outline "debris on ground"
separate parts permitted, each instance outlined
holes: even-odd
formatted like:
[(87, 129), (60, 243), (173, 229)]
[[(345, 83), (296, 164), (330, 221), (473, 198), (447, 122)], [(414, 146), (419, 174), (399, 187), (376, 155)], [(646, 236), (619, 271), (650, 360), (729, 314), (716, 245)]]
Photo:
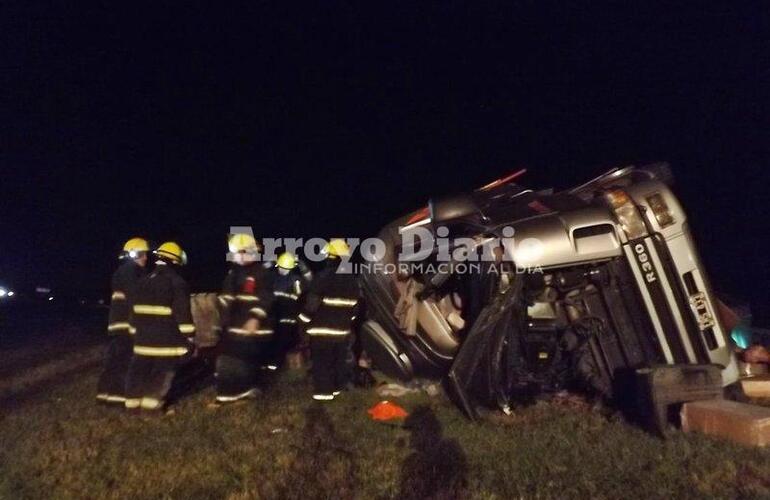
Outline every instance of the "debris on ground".
[(435, 397), (441, 394), (441, 388), (440, 384), (436, 383), (429, 383), (431, 384), (426, 384), (423, 388), (426, 393), (431, 397)]
[(420, 380), (416, 380), (405, 384), (393, 382), (384, 382), (378, 385), (375, 390), (380, 397), (401, 397), (410, 394), (414, 394), (424, 392), (432, 397), (438, 396), (441, 392), (440, 383)]
[(409, 414), (401, 407), (394, 403), (385, 400), (378, 403), (368, 410), (371, 420), (384, 421), (406, 418)]
[(682, 408), (681, 415), (682, 429), (686, 432), (694, 431), (723, 438), (743, 445), (760, 447), (770, 445), (770, 408), (724, 400), (711, 400), (685, 403)]
[(590, 413), (599, 408), (598, 403), (590, 401), (585, 395), (564, 391), (559, 391), (550, 399), (555, 405), (565, 407), (571, 410), (579, 412)]
[(412, 393), (416, 393), (420, 392), (419, 389), (412, 388), (407, 386), (395, 383), (382, 383), (376, 388), (376, 392), (379, 396), (384, 397), (401, 397), (407, 394)]

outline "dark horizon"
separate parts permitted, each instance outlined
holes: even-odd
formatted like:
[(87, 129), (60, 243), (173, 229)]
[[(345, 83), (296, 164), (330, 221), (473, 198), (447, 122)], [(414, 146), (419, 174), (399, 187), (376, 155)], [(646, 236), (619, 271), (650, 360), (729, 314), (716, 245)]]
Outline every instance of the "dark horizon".
[(0, 32), (3, 57), (0, 140), (1, 204), (0, 285), (48, 284), (56, 289), (94, 292), (106, 288), (122, 242), (137, 234), (159, 241), (176, 238), (190, 254), (189, 276), (194, 290), (218, 286), (225, 270), (225, 236), (230, 225), (251, 225), (258, 236), (370, 236), (391, 219), (425, 204), (429, 198), (473, 189), (520, 167), (529, 169), (521, 183), (531, 188), (565, 188), (584, 181), (611, 167), (661, 160), (671, 162), (677, 182), (674, 188), (688, 213), (699, 248), (716, 289), (751, 302), (758, 324), (770, 324), (770, 268), (763, 246), (770, 228), (768, 154), (770, 147), (768, 45), (768, 9), (760, 3), (667, 8), (539, 5), (387, 5), (381, 9), (338, 2), (274, 7), (252, 4), (240, 11), (213, 11), (194, 5), (144, 16), (127, 6), (75, 7), (20, 3), (5, 6)]

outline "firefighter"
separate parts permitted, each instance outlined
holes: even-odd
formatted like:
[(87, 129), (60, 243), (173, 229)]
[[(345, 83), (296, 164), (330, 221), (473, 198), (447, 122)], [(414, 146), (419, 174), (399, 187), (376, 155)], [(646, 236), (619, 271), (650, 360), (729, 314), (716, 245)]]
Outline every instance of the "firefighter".
[(297, 344), (297, 316), (299, 312), (298, 304), (306, 284), (305, 277), (309, 271), (298, 259), (295, 255), (289, 252), (285, 252), (280, 255), (276, 261), (275, 270), (272, 281), (273, 285), (273, 315), (277, 321), (275, 338), (273, 342), (270, 363), (266, 368), (274, 370), (281, 366), (288, 350)]
[(186, 265), (188, 256), (176, 242), (165, 242), (154, 251), (156, 259), (155, 270), (137, 283), (132, 310), (132, 325), (135, 329), (133, 355), (128, 374), (126, 408), (152, 411), (161, 410), (166, 406), (167, 400), (176, 372), (193, 353), (195, 328), (191, 315), (188, 285), (178, 272), (179, 267)]
[(216, 363), (217, 392), (216, 403), (227, 403), (257, 396), (260, 392), (258, 386), (259, 368), (266, 363), (266, 358), (274, 333), (268, 314), (272, 303), (272, 296), (270, 292), (269, 273), (258, 261), (259, 249), (257, 242), (251, 235), (235, 234), (230, 237), (228, 244), (234, 265), (225, 278), (222, 292), (219, 296), (222, 326), (221, 351)]
[(338, 272), (341, 262), (340, 257), (350, 256), (350, 248), (343, 239), (332, 239), (324, 248), (327, 257), (325, 266), (311, 283), (298, 318), (303, 323), (304, 329), (310, 340), (314, 389), (313, 399), (320, 401), (331, 401), (346, 387), (351, 378), (353, 361), (352, 344), (354, 325), (360, 306), (360, 294), (356, 275), (348, 272)]
[(108, 349), (105, 368), (98, 382), (97, 400), (104, 403), (124, 405), (125, 401), (125, 391), (126, 377), (132, 356), (133, 343), (132, 336), (133, 331), (129, 322), (133, 296), (137, 282), (146, 274), (147, 255), (149, 248), (147, 241), (141, 238), (132, 238), (126, 242), (119, 257), (122, 263), (112, 276), (111, 284), (112, 292), (109, 316), (108, 333), (111, 338)]

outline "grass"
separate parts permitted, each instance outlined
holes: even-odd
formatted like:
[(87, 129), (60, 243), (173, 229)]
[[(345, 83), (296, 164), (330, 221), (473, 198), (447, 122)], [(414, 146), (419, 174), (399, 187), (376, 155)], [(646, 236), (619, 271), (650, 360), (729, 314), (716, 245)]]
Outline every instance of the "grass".
[(214, 395), (210, 386), (177, 403), (174, 414), (151, 418), (130, 416), (121, 411), (96, 405), (93, 399), (98, 367), (93, 364), (94, 347), (85, 346), (55, 359), (47, 355), (0, 377), (0, 498), (225, 498), (230, 499), (267, 498), (611, 498), (770, 497), (770, 450), (748, 449), (703, 436), (675, 433), (667, 442), (651, 436), (615, 417), (608, 417), (580, 406), (544, 402), (515, 412), (511, 417), (493, 416), (480, 423), (469, 423), (445, 398), (415, 394), (395, 400), (412, 413), (405, 425), (376, 423), (369, 419), (366, 410), (379, 400), (374, 391), (354, 390), (331, 404), (313, 403), (303, 372), (284, 372), (261, 400), (215, 409), (206, 407)]

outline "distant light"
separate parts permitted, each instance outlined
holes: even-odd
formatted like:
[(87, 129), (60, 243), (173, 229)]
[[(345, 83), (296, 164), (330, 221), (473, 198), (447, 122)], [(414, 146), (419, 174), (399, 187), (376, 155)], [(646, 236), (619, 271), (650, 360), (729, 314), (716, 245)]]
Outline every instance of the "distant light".
[(50, 296), (49, 298), (48, 296), (48, 301), (53, 301), (54, 299), (54, 297)]
[(15, 294), (15, 292), (13, 291), (8, 291), (7, 294), (8, 297), (13, 297)]
[(0, 288), (0, 298), (5, 297), (7, 294), (8, 293), (6, 289), (2, 288)]

